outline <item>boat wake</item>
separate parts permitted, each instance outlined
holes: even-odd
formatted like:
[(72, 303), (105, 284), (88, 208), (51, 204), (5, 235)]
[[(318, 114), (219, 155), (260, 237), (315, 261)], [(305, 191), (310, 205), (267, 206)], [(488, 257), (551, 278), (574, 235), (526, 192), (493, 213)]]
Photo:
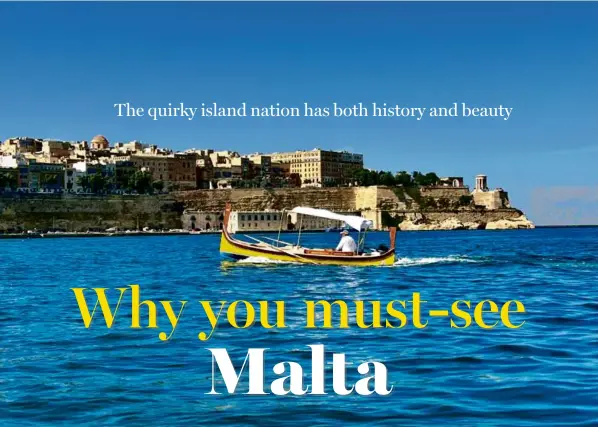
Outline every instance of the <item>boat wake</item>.
[[(430, 257), (412, 258), (404, 257), (396, 260), (392, 267), (409, 267), (439, 264), (468, 263), (477, 263), (481, 261), (465, 256), (451, 255), (444, 257)], [(275, 260), (269, 259), (265, 257), (252, 257), (254, 256), (236, 261), (237, 264), (256, 265), (295, 265), (302, 264), (298, 262)]]
[(296, 262), (276, 260), (269, 259), (265, 257), (258, 257), (250, 256), (250, 257), (243, 259), (237, 261), (238, 264), (299, 264)]
[(409, 267), (436, 264), (468, 263), (476, 263), (480, 261), (470, 258), (466, 256), (458, 256), (452, 255), (445, 257), (433, 257), (411, 258), (406, 257), (397, 259), (393, 265), (393, 267)]

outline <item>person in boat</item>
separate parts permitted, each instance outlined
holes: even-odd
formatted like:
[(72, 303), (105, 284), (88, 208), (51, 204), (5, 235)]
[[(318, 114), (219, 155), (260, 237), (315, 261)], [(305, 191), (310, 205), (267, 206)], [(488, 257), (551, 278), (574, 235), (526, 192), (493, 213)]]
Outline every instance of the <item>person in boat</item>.
[(336, 251), (349, 252), (354, 253), (357, 251), (357, 247), (356, 243), (353, 238), (349, 235), (349, 231), (343, 230), (340, 234), (343, 236), (340, 241), (336, 248)]

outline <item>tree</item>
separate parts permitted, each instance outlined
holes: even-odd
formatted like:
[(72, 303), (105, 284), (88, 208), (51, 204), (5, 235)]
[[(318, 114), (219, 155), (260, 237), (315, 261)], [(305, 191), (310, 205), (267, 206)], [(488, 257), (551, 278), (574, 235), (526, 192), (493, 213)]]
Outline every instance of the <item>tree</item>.
[(436, 173), (432, 172), (426, 174), (422, 174), (422, 173), (418, 171), (413, 171), (413, 180), (416, 185), (425, 186), (436, 185), (440, 180)]
[(18, 182), (16, 174), (11, 171), (3, 171), (5, 172), (0, 172), (0, 190), (7, 188), (14, 189), (17, 187)]
[(77, 184), (85, 190), (86, 192), (90, 190), (90, 176), (86, 174), (77, 178)]
[(430, 172), (425, 175), (425, 179), (426, 185), (437, 185), (440, 180), (440, 178), (434, 172)]
[(133, 190), (134, 190), (140, 194), (150, 194), (153, 192), (153, 188), (152, 184), (153, 182), (151, 173), (147, 171), (143, 171), (139, 170), (132, 174), (129, 179), (128, 187)]
[(356, 182), (360, 186), (369, 186), (376, 185), (395, 186), (399, 185), (406, 187), (436, 185), (439, 181), (438, 176), (432, 172), (425, 174), (415, 170), (412, 175), (405, 171), (399, 171), (394, 175), (389, 171), (361, 169), (354, 169), (348, 172), (352, 182)]
[(91, 192), (97, 194), (105, 192), (109, 186), (109, 180), (103, 175), (99, 172), (96, 173), (89, 178), (89, 185)]
[(405, 187), (409, 186), (413, 184), (413, 180), (412, 175), (405, 171), (400, 171), (396, 174), (395, 179), (395, 184), (397, 185), (401, 185)]
[(162, 181), (156, 181), (152, 183), (152, 185), (153, 189), (158, 192), (162, 192), (164, 188), (164, 182)]
[(396, 182), (395, 178), (392, 174), (391, 172), (381, 172), (379, 176), (379, 184), (381, 185), (390, 186), (394, 186)]
[(460, 206), (469, 206), (473, 201), (473, 196), (469, 195), (463, 195), (459, 197), (459, 202), (458, 202)]

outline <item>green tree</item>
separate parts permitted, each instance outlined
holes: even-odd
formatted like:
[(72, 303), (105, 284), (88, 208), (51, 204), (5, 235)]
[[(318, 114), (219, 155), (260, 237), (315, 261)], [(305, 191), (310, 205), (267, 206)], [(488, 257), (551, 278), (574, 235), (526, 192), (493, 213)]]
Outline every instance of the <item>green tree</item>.
[(0, 190), (7, 188), (14, 189), (17, 187), (18, 182), (16, 174), (11, 171), (2, 171), (4, 172), (0, 172)]
[(473, 196), (469, 195), (464, 195), (460, 196), (458, 204), (461, 206), (469, 206), (473, 201)]
[(395, 178), (392, 173), (387, 171), (388, 172), (381, 172), (379, 176), (379, 184), (382, 185), (389, 186), (393, 186), (397, 183), (396, 182)]
[(164, 187), (164, 182), (162, 181), (156, 181), (152, 183), (152, 186), (154, 190), (159, 192), (163, 191)]
[(402, 185), (405, 187), (412, 185), (413, 185), (413, 180), (412, 175), (405, 171), (400, 171), (396, 174), (395, 179), (395, 183), (398, 185)]
[(128, 188), (134, 190), (140, 194), (151, 194), (153, 191), (153, 183), (152, 174), (147, 171), (143, 171), (139, 170), (132, 174), (129, 179)]
[(89, 191), (91, 187), (90, 182), (90, 176), (86, 174), (86, 175), (79, 176), (77, 179), (77, 184), (85, 190), (86, 192)]
[(97, 194), (105, 192), (109, 187), (109, 179), (99, 172), (98, 172), (90, 176), (89, 181), (89, 187), (92, 193)]
[(414, 171), (412, 175), (413, 175), (413, 180), (416, 185), (424, 186), (435, 185), (439, 182), (439, 177), (433, 172), (428, 173), (424, 174), (418, 171)]
[(426, 185), (437, 185), (440, 180), (440, 179), (435, 172), (430, 172), (425, 175), (425, 179)]

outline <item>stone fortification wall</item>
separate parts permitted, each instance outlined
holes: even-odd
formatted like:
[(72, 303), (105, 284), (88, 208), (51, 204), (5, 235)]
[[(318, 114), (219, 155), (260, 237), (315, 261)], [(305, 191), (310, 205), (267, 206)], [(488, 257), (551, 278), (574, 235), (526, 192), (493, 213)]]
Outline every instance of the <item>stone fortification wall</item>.
[(469, 188), (465, 187), (424, 187), (420, 189), (422, 197), (431, 197), (437, 199), (458, 199), (462, 196), (466, 196), (470, 194)]
[(121, 229), (134, 229), (146, 227), (158, 229), (180, 228), (180, 219), (183, 209), (183, 205), (169, 198), (154, 196), (108, 196), (50, 195), (27, 194), (23, 195), (0, 195), (0, 231), (35, 230), (47, 230), (58, 229), (69, 231), (103, 230), (113, 227), (117, 227)]
[(174, 198), (185, 205), (186, 209), (201, 211), (223, 211), (228, 200), (232, 203), (233, 210), (242, 211), (258, 211), (291, 209), (297, 206), (309, 206), (341, 211), (354, 211), (356, 204), (356, 188), (305, 188), (303, 189), (273, 189), (269, 190), (257, 189), (200, 190), (175, 193)]
[(475, 205), (483, 206), (491, 210), (505, 208), (511, 207), (508, 199), (508, 195), (505, 191), (499, 190), (492, 190), (490, 191), (476, 191), (472, 194), (474, 201)]
[[(59, 229), (70, 231), (103, 230), (113, 227), (121, 229), (132, 229), (147, 227), (158, 229), (182, 228), (184, 211), (218, 213), (223, 212), (227, 201), (231, 201), (234, 210), (247, 212), (278, 211), (299, 206), (307, 206), (327, 209), (340, 212), (360, 212), (367, 218), (373, 220), (376, 229), (405, 222), (402, 228), (409, 229), (411, 223), (419, 226), (414, 229), (433, 229), (439, 224), (446, 228), (461, 228), (448, 222), (466, 223), (465, 228), (484, 228), (487, 224), (496, 223), (490, 227), (503, 227), (505, 223), (523, 215), (516, 209), (492, 209), (476, 206), (477, 200), (469, 204), (464, 204), (463, 196), (471, 197), (466, 189), (434, 188), (429, 189), (374, 187), (349, 187), (347, 188), (258, 189), (198, 190), (171, 194), (167, 196), (92, 196), (70, 195), (0, 195), (0, 232), (21, 229), (29, 230), (36, 229), (40, 230)], [(489, 206), (504, 205), (506, 193), (488, 193), (499, 198), (500, 204), (494, 198)]]

